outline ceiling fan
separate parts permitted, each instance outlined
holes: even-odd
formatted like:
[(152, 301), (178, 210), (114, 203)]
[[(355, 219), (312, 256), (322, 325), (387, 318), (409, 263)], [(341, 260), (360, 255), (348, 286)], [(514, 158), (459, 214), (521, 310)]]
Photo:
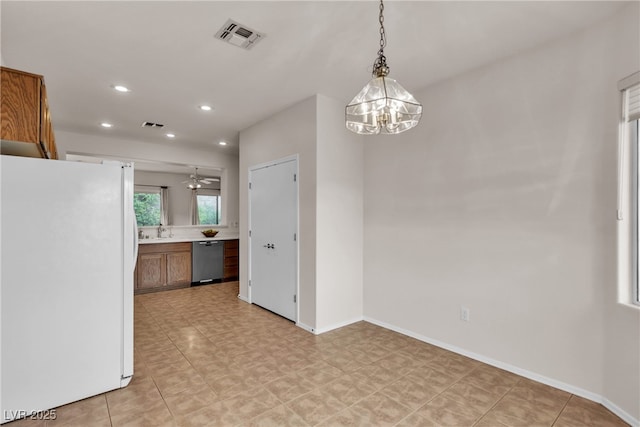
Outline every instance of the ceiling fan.
[(190, 175), (188, 180), (182, 181), (182, 183), (187, 184), (187, 187), (191, 189), (197, 189), (202, 187), (202, 184), (210, 184), (214, 182), (218, 182), (220, 178), (214, 177), (198, 177), (198, 168), (195, 168), (195, 173)]

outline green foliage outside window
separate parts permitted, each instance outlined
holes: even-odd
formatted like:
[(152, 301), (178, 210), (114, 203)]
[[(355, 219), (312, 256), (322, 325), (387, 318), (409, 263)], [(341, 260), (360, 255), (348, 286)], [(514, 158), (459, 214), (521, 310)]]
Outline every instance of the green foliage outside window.
[(134, 195), (134, 209), (138, 226), (156, 226), (160, 224), (161, 213), (160, 206), (160, 193), (140, 193), (136, 192)]
[(199, 220), (200, 224), (218, 224), (220, 217), (220, 205), (219, 196), (202, 195), (198, 194), (197, 196), (198, 212)]

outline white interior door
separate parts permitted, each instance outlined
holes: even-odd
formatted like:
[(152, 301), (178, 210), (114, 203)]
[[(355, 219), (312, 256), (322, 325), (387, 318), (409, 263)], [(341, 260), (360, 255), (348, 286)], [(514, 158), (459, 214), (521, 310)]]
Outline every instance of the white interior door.
[(297, 243), (296, 239), (298, 210), (296, 173), (298, 160), (294, 159), (250, 170), (250, 294), (251, 302), (291, 320), (297, 321)]

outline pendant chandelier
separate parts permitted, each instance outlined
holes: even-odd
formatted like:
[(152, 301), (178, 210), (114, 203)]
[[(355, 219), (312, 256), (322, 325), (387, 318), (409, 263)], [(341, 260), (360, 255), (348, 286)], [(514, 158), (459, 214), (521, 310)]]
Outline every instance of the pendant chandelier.
[(386, 134), (398, 134), (414, 127), (418, 124), (422, 114), (422, 105), (394, 79), (388, 77), (389, 70), (384, 53), (386, 45), (386, 35), (383, 23), (384, 19), (383, 13), (384, 9), (383, 0), (380, 0), (379, 12), (380, 34), (380, 46), (377, 57), (373, 65), (373, 77), (369, 82), (353, 99), (345, 108), (346, 127), (355, 133), (368, 135), (381, 133)]

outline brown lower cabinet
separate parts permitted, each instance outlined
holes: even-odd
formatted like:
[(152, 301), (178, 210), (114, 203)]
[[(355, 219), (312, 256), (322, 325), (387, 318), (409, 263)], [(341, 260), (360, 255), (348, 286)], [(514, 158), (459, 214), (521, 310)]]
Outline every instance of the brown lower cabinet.
[(233, 240), (224, 240), (224, 269), (223, 273), (224, 277), (224, 280), (237, 280), (239, 273), (239, 242), (238, 238)]
[(134, 281), (135, 293), (140, 293), (151, 292), (161, 290), (173, 289), (190, 286), (191, 282), (191, 242), (181, 242), (179, 243), (163, 243), (143, 244), (139, 245), (139, 249), (138, 258), (134, 275)]

